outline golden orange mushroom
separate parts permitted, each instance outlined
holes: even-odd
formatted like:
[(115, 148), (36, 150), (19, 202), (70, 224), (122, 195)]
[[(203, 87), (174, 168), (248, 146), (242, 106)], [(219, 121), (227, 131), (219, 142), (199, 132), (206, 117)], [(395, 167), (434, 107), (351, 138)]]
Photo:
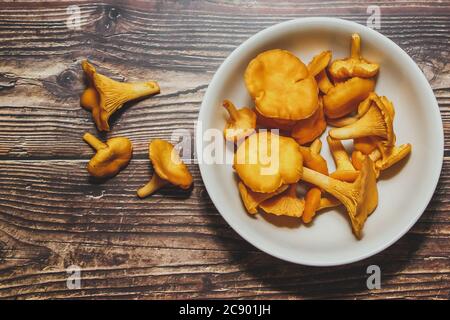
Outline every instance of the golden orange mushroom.
[(345, 79), (350, 77), (354, 77), (369, 78), (374, 77), (378, 73), (379, 69), (379, 65), (375, 63), (371, 63), (361, 57), (361, 39), (358, 33), (354, 33), (351, 38), (351, 56), (346, 59), (339, 59), (332, 62), (329, 68), (330, 73), (334, 79)]
[(229, 114), (229, 119), (228, 119), (224, 129), (224, 135), (226, 140), (236, 142), (250, 135), (255, 132), (256, 124), (256, 115), (254, 111), (247, 107), (237, 109), (233, 103), (228, 100), (223, 100), (223, 106)]
[(268, 199), (280, 193), (285, 191), (288, 187), (288, 185), (284, 185), (282, 186), (274, 192), (268, 193), (262, 193), (254, 192), (250, 190), (246, 187), (244, 183), (240, 182), (239, 181), (238, 186), (239, 192), (243, 203), (248, 213), (252, 214), (256, 214), (259, 204)]
[(303, 169), (303, 173), (302, 180), (317, 186), (330, 194), (343, 203), (347, 210), (352, 226), (353, 232), (358, 239), (362, 238), (362, 230), (365, 222), (369, 214), (373, 212), (377, 206), (378, 202), (378, 194), (376, 182), (376, 177), (373, 164), (369, 157), (365, 157), (357, 179), (352, 183), (344, 182), (330, 177), (305, 167)]
[(296, 188), (296, 184), (291, 184), (286, 191), (269, 199), (264, 201), (259, 205), (261, 209), (268, 213), (273, 214), (278, 216), (301, 217), (303, 213), (304, 207), (304, 200), (297, 197)]
[(183, 189), (189, 189), (192, 184), (193, 179), (187, 167), (180, 158), (177, 152), (172, 144), (162, 139), (154, 139), (149, 145), (149, 159), (151, 160), (154, 170), (154, 174), (149, 182), (137, 191), (137, 195), (141, 198), (147, 197), (162, 187), (168, 184), (172, 184), (178, 186)]
[(244, 76), (246, 85), (249, 92), (255, 102), (256, 108), (262, 115), (268, 118), (273, 118), (291, 120), (298, 120), (309, 118), (316, 110), (318, 106), (318, 90), (316, 81), (302, 61), (289, 51), (278, 49), (274, 49), (263, 52), (253, 59), (248, 65)]
[(342, 181), (351, 182), (355, 181), (359, 174), (359, 172), (354, 167), (341, 141), (334, 139), (327, 135), (327, 141), (336, 166), (336, 170), (330, 174), (330, 177), (337, 179)]
[(380, 98), (374, 93), (370, 93), (367, 99), (371, 102), (367, 111), (355, 122), (340, 128), (334, 128), (330, 130), (329, 135), (335, 139), (343, 140), (348, 139), (352, 139), (371, 136), (374, 136), (382, 138), (386, 146), (393, 146), (395, 142), (395, 137), (393, 129), (393, 120), (391, 107), (384, 104)]
[(82, 67), (89, 81), (89, 85), (83, 93), (80, 99), (80, 104), (86, 109), (91, 111), (95, 123), (99, 131), (109, 131), (109, 125), (108, 121), (110, 117), (114, 112), (122, 107), (124, 103), (132, 100), (159, 93), (160, 89), (156, 81), (128, 83), (120, 82), (116, 81), (98, 73), (93, 65), (86, 60), (82, 62)]
[[(303, 162), (304, 166), (311, 169), (326, 175), (328, 175), (328, 168), (326, 160), (320, 155), (322, 145), (321, 140), (317, 139), (308, 147), (300, 146), (303, 158)], [(315, 215), (317, 210), (319, 210), (321, 204), (321, 200), (322, 192), (320, 188), (313, 186), (306, 192), (305, 199), (305, 205), (304, 212), (302, 216), (302, 220), (306, 223), (310, 223)]]
[(111, 138), (104, 143), (90, 133), (85, 133), (83, 138), (92, 148), (96, 150), (96, 154), (94, 156), (89, 162), (87, 166), (87, 171), (93, 176), (97, 178), (106, 178), (114, 176), (121, 170), (127, 166), (132, 156), (132, 144), (129, 139), (122, 137)]
[(291, 132), (291, 136), (300, 144), (305, 144), (310, 142), (314, 140), (318, 137), (326, 130), (327, 124), (324, 114), (322, 100), (323, 99), (319, 98), (319, 106), (315, 113), (311, 117), (306, 119), (300, 120), (294, 125)]
[(274, 192), (283, 185), (296, 183), (301, 177), (303, 160), (299, 145), (292, 138), (280, 136), (267, 131), (260, 131), (248, 137), (238, 147), (235, 154), (233, 166), (239, 177), (244, 184), (254, 192), (265, 193)]

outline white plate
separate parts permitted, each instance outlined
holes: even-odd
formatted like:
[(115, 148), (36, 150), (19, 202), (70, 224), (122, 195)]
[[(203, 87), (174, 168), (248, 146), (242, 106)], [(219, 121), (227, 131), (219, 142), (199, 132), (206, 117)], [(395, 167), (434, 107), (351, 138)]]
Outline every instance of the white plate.
[[(259, 53), (268, 49), (279, 48), (290, 50), (307, 63), (316, 54), (324, 50), (332, 50), (333, 59), (348, 56), (351, 33), (358, 32), (362, 39), (362, 55), (369, 60), (379, 63), (381, 67), (375, 91), (393, 101), (396, 111), (394, 127), (398, 144), (410, 142), (412, 146), (412, 155), (384, 173), (378, 183), (379, 199), (378, 208), (366, 221), (362, 240), (355, 240), (345, 210), (330, 210), (319, 214), (310, 227), (292, 222), (292, 218), (277, 218), (259, 214), (254, 217), (246, 213), (239, 196), (235, 175), (230, 165), (199, 163), (202, 178), (210, 197), (220, 213), (233, 229), (254, 246), (278, 258), (305, 265), (324, 266), (339, 265), (354, 262), (376, 254), (391, 245), (409, 230), (425, 210), (433, 194), (439, 178), (443, 157), (443, 129), (439, 109), (432, 90), (421, 70), (407, 54), (393, 42), (374, 30), (350, 21), (330, 18), (307, 18), (293, 20), (275, 25), (256, 34), (242, 44), (223, 62), (210, 83), (201, 106), (196, 136), (197, 150), (201, 151), (205, 144), (203, 134), (207, 128), (224, 129), (226, 115), (220, 103), (227, 97), (238, 106), (254, 106), (247, 92), (243, 78), (244, 71), (250, 60)], [(322, 139), (324, 147), (322, 154), (327, 158), (331, 172), (334, 165), (323, 134)], [(232, 152), (225, 148), (226, 153)]]

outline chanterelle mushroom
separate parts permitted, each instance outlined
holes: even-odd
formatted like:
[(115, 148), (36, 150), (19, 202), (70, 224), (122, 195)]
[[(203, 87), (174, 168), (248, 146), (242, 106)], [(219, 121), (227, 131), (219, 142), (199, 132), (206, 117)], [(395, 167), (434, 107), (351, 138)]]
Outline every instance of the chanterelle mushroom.
[(97, 73), (95, 67), (86, 60), (82, 62), (82, 67), (90, 82), (88, 87), (83, 93), (80, 100), (81, 105), (92, 112), (92, 116), (99, 131), (109, 131), (109, 125), (108, 121), (110, 116), (117, 110), (121, 108), (126, 102), (150, 95), (159, 93), (160, 89), (156, 81), (128, 83), (119, 82)]
[(327, 126), (326, 120), (324, 114), (323, 107), (322, 98), (319, 98), (319, 106), (315, 113), (310, 117), (306, 119), (300, 120), (292, 127), (291, 135), (300, 145), (308, 143), (312, 141), (321, 135), (325, 130)]
[(386, 147), (381, 144), (378, 148), (371, 152), (369, 156), (375, 163), (375, 168), (381, 171), (386, 169), (390, 167), (404, 158), (410, 153), (412, 148), (411, 144), (407, 143), (408, 144), (403, 144), (398, 146), (390, 147)]
[(105, 144), (90, 133), (84, 133), (83, 139), (93, 148), (98, 152), (93, 157), (89, 162), (87, 166), (88, 173), (97, 178), (104, 178), (111, 177), (115, 175), (128, 164), (132, 156), (132, 145), (129, 139), (122, 137), (117, 137), (109, 139)]
[(371, 93), (367, 98), (371, 103), (368, 109), (356, 122), (340, 128), (334, 128), (330, 130), (329, 135), (335, 139), (344, 140), (370, 136), (374, 136), (382, 138), (386, 146), (393, 146), (395, 142), (395, 136), (393, 130), (393, 120), (391, 107), (382, 102), (382, 101), (375, 93)]
[(154, 139), (149, 145), (149, 157), (152, 163), (154, 170), (154, 174), (148, 183), (137, 191), (138, 196), (142, 198), (150, 195), (163, 186), (168, 184), (172, 184), (178, 186), (183, 189), (187, 189), (192, 185), (193, 179), (188, 169), (181, 159), (171, 143), (160, 139)]
[[(322, 145), (321, 140), (317, 139), (308, 147), (300, 146), (303, 158), (303, 165), (308, 168), (321, 173), (328, 176), (328, 168), (326, 160), (320, 155)], [(307, 223), (311, 222), (317, 210), (320, 209), (322, 192), (320, 188), (313, 186), (307, 192), (305, 196), (305, 208), (302, 217), (303, 222)]]
[(250, 190), (241, 182), (239, 182), (238, 185), (239, 192), (241, 196), (242, 201), (248, 213), (255, 214), (257, 213), (257, 209), (260, 203), (280, 193), (285, 191), (288, 187), (288, 185), (284, 185), (282, 186), (274, 192), (270, 193), (260, 193), (254, 192)]
[(379, 69), (379, 65), (375, 63), (371, 63), (361, 57), (360, 53), (361, 41), (359, 34), (352, 34), (351, 43), (351, 56), (346, 59), (339, 59), (332, 62), (329, 68), (329, 71), (333, 78), (338, 79), (345, 79), (351, 77), (356, 77), (369, 78), (374, 76), (378, 73)]
[(292, 184), (298, 182), (301, 177), (303, 160), (299, 145), (292, 138), (280, 136), (266, 131), (261, 131), (248, 137), (238, 147), (235, 154), (233, 166), (243, 183), (254, 192), (267, 193), (274, 192), (284, 184)]
[(297, 197), (296, 190), (296, 184), (291, 184), (287, 190), (280, 194), (262, 202), (259, 206), (261, 209), (268, 213), (280, 216), (280, 215), (294, 217), (301, 217), (303, 213), (304, 207), (304, 200)]
[(331, 51), (324, 51), (317, 55), (313, 57), (313, 58), (309, 64), (308, 63), (308, 68), (309, 72), (312, 76), (316, 76), (323, 70), (327, 67), (330, 61), (332, 56)]
[(264, 117), (292, 120), (300, 120), (310, 117), (316, 110), (318, 106), (318, 90), (316, 82), (313, 76), (309, 73), (307, 68), (302, 61), (289, 51), (278, 49), (266, 51), (260, 54), (249, 63), (245, 72), (245, 83), (250, 94), (255, 101), (256, 108)]
[(346, 208), (351, 221), (353, 231), (356, 237), (360, 239), (362, 235), (362, 229), (367, 218), (375, 209), (378, 203), (378, 194), (376, 182), (376, 177), (372, 161), (367, 157), (365, 157), (358, 178), (352, 183), (344, 182), (327, 176), (307, 168), (303, 168), (303, 175), (302, 180), (306, 181), (319, 187), (333, 196), (343, 203)]
[(355, 170), (355, 169), (341, 141), (334, 139), (327, 135), (327, 141), (332, 155), (336, 166), (336, 170), (330, 174), (330, 177), (337, 179), (342, 181), (351, 182), (355, 181), (359, 174), (359, 171)]
[(255, 132), (256, 124), (256, 115), (254, 111), (249, 108), (245, 107), (238, 110), (232, 102), (228, 100), (223, 101), (223, 106), (228, 112), (230, 117), (225, 126), (224, 131), (224, 135), (226, 140), (235, 142), (240, 140), (250, 135)]
[(357, 77), (353, 77), (343, 82), (338, 83), (327, 91), (327, 93), (323, 98), (324, 110), (327, 117), (333, 119), (342, 117), (352, 112), (357, 108), (359, 103), (368, 97), (370, 93), (374, 90), (375, 82), (373, 79), (366, 79)]

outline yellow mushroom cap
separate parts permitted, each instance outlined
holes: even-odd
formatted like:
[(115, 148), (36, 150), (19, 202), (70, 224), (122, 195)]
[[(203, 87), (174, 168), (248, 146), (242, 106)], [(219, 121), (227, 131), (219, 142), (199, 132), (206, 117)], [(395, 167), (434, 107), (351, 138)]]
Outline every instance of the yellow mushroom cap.
[(298, 120), (310, 117), (316, 110), (318, 106), (318, 88), (314, 77), (310, 75), (307, 68), (300, 59), (287, 50), (275, 49), (266, 51), (260, 54), (249, 63), (244, 76), (246, 85), (249, 92), (255, 101), (256, 108), (264, 117), (292, 120)]
[(308, 63), (308, 68), (309, 72), (312, 76), (316, 76), (327, 67), (331, 59), (332, 55), (331, 51), (324, 51), (317, 55), (313, 57), (313, 58), (309, 64)]
[(326, 120), (324, 114), (323, 108), (322, 99), (319, 99), (319, 106), (315, 113), (310, 117), (306, 119), (300, 120), (296, 123), (291, 132), (291, 135), (300, 145), (308, 143), (312, 141), (321, 135), (325, 130), (327, 126)]
[(187, 167), (180, 158), (173, 145), (165, 140), (159, 139), (154, 139), (149, 145), (149, 157), (153, 165), (156, 174), (161, 178), (168, 181), (174, 185), (178, 186), (184, 189), (188, 189), (191, 186), (193, 179)]
[(280, 193), (285, 191), (288, 187), (288, 185), (284, 185), (282, 186), (274, 192), (268, 193), (260, 193), (254, 192), (248, 189), (245, 184), (240, 181), (238, 184), (238, 188), (241, 196), (242, 201), (248, 213), (255, 214), (257, 213), (257, 209), (260, 203)]
[(88, 172), (93, 176), (99, 178), (104, 178), (111, 177), (115, 175), (128, 164), (132, 156), (132, 144), (129, 139), (122, 137), (117, 137), (109, 139), (106, 143), (103, 143), (94, 136), (88, 133), (86, 133), (83, 138), (89, 144), (94, 148), (97, 152), (87, 165)]
[(280, 216), (301, 217), (303, 213), (305, 204), (303, 199), (299, 199), (296, 194), (296, 184), (291, 184), (286, 191), (265, 201), (260, 204), (260, 208), (266, 212), (272, 214)]
[(324, 110), (327, 117), (332, 119), (344, 117), (346, 115), (352, 112), (357, 108), (359, 103), (368, 97), (370, 93), (374, 90), (375, 82), (373, 79), (366, 79), (355, 77), (346, 81), (338, 83), (332, 88), (328, 90), (327, 94), (323, 97)]
[(244, 142), (240, 144), (236, 151), (233, 166), (243, 183), (254, 192), (268, 193), (275, 191), (283, 185), (295, 183), (301, 178), (303, 160), (299, 145), (292, 138), (280, 136), (266, 131), (261, 131), (246, 138)]

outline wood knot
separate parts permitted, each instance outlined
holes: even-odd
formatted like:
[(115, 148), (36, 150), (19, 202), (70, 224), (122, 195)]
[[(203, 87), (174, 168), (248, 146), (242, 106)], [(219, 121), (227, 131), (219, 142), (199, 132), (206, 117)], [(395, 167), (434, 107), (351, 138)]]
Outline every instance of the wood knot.
[(110, 6), (106, 6), (104, 9), (104, 12), (101, 19), (96, 23), (96, 30), (97, 32), (105, 35), (109, 35), (114, 34), (116, 26), (116, 24), (118, 20), (121, 16), (121, 12), (118, 8)]
[(75, 87), (79, 79), (73, 70), (65, 70), (58, 75), (56, 80), (58, 85), (62, 87), (68, 88), (71, 89)]

